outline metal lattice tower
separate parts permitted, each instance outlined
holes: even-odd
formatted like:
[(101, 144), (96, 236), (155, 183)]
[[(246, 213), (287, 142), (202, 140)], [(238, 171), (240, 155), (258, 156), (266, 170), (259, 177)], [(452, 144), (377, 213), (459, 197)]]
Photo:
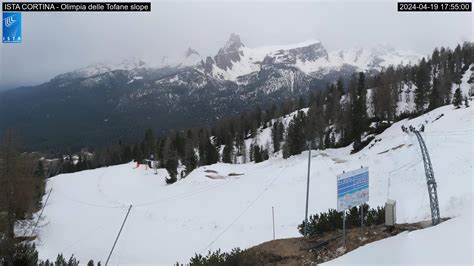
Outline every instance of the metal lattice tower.
[(438, 199), (437, 191), (437, 187), (431, 162), (427, 148), (425, 143), (419, 131), (413, 130), (418, 140), (422, 154), (425, 171), (427, 183), (431, 211), (432, 225), (437, 225), (440, 221), (440, 215)]

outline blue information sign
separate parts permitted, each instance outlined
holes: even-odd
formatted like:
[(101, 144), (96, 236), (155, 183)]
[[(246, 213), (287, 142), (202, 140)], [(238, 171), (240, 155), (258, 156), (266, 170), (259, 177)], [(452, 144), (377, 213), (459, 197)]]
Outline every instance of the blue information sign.
[(345, 173), (337, 176), (337, 210), (342, 211), (346, 210), (355, 206), (361, 205), (369, 200), (369, 176), (368, 167), (359, 169)]

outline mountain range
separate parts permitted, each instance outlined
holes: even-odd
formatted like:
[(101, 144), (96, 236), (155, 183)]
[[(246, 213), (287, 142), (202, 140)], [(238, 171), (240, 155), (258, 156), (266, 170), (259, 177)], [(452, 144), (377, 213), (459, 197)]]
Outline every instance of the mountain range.
[(140, 138), (146, 128), (153, 128), (157, 134), (180, 128), (208, 125), (217, 119), (251, 109), (258, 105), (263, 106), (302, 96), (319, 89), (341, 77), (346, 78), (355, 71), (376, 72), (390, 65), (415, 63), (422, 57), (416, 53), (398, 50), (380, 45), (369, 48), (354, 48), (328, 52), (321, 42), (313, 40), (295, 44), (252, 48), (246, 46), (237, 34), (232, 34), (226, 44), (213, 56), (204, 57), (192, 48), (187, 49), (178, 60), (163, 59), (159, 65), (151, 66), (138, 59), (128, 59), (117, 65), (97, 64), (56, 76), (46, 83), (37, 86), (23, 87), (0, 93), (0, 113), (5, 114), (0, 121), (0, 132), (10, 127), (19, 134), (23, 143), (34, 149), (62, 148), (77, 149), (86, 146), (98, 146), (120, 141), (133, 141)]

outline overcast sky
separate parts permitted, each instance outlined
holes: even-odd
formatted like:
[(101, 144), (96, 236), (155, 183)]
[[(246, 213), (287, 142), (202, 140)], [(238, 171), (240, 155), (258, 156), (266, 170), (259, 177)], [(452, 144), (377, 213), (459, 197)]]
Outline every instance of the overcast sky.
[(311, 39), (320, 40), (328, 51), (356, 46), (369, 46), (379, 43), (385, 43), (400, 49), (411, 50), (427, 55), (437, 46), (454, 46), (459, 43), (473, 40), (473, 22), (472, 13), (398, 13), (395, 1), (306, 1), (302, 2), (288, 1), (262, 1), (258, 2), (218, 1), (208, 2), (200, 1), (174, 2), (152, 1), (152, 12), (146, 13), (23, 13), (23, 44), (1, 44), (1, 66), (0, 87), (4, 89), (24, 85), (33, 85), (47, 81), (53, 76), (98, 62), (119, 61), (124, 58), (137, 57), (151, 64), (166, 55), (173, 56), (184, 51), (188, 47), (192, 47), (203, 55), (214, 55), (226, 41), (231, 33), (238, 34), (245, 45), (252, 47), (267, 45), (295, 43)]

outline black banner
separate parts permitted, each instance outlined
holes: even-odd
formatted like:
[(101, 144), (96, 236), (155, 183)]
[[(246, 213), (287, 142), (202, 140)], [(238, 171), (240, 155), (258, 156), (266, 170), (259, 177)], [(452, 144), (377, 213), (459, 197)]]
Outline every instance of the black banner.
[(2, 11), (9, 12), (151, 12), (151, 2), (2, 2)]
[(472, 2), (398, 2), (397, 7), (398, 12), (472, 12)]

